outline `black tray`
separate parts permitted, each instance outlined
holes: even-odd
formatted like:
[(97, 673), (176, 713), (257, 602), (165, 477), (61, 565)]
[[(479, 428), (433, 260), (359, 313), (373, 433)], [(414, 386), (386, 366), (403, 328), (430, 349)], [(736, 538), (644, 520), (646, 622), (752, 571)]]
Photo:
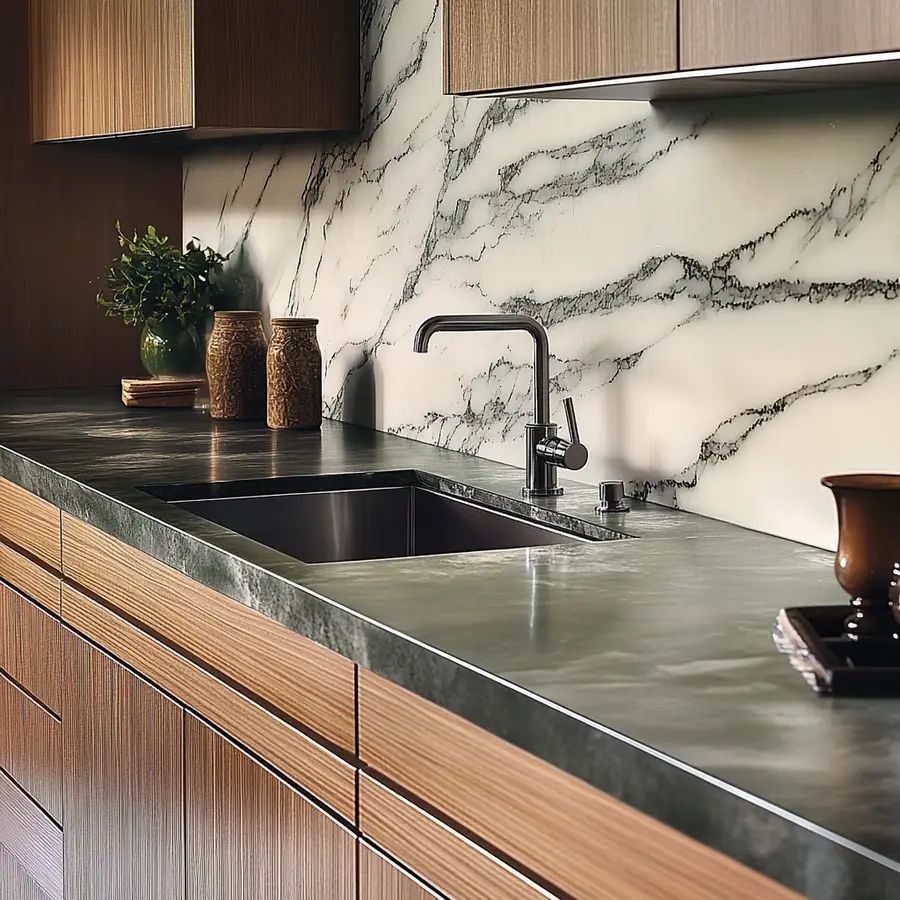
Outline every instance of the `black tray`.
[(773, 634), (777, 647), (790, 658), (792, 664), (816, 691), (838, 695), (900, 696), (900, 641), (892, 642), (853, 641), (844, 637), (844, 621), (852, 611), (848, 606), (826, 606), (783, 609), (777, 619)]

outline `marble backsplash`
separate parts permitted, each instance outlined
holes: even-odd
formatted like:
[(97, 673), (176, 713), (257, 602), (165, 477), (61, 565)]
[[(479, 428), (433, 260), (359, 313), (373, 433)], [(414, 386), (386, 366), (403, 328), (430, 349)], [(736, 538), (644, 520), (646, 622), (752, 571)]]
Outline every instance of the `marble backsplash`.
[(427, 356), (412, 353), (412, 335), (422, 319), (438, 313), (513, 312), (533, 314), (550, 330), (554, 418), (562, 420), (561, 399), (573, 395), (591, 462), (576, 477), (588, 482), (621, 476), (641, 496), (822, 547), (835, 546), (833, 503), (818, 478), (833, 471), (900, 470), (900, 233), (900, 112), (889, 92), (819, 95), (698, 105), (454, 99), (442, 96), (439, 0), (364, 0), (365, 120), (361, 135), (346, 140), (313, 138), (195, 150), (184, 163), (185, 234), (233, 254), (233, 260), (256, 285), (269, 313), (317, 316), (325, 364), (325, 402), (328, 415), (518, 465), (524, 462), (523, 429), (531, 407), (531, 348), (525, 335), (437, 335)]

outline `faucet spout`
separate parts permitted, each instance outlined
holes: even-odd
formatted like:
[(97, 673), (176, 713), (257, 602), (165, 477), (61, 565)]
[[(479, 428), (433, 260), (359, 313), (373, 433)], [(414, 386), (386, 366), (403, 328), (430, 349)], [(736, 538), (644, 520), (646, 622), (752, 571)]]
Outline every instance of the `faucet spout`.
[(489, 315), (443, 315), (431, 317), (423, 322), (415, 336), (413, 346), (414, 352), (426, 354), (432, 336), (439, 332), (509, 331), (515, 330), (524, 331), (532, 336), (534, 344), (534, 425), (550, 425), (549, 341), (545, 328), (533, 317), (522, 315)]

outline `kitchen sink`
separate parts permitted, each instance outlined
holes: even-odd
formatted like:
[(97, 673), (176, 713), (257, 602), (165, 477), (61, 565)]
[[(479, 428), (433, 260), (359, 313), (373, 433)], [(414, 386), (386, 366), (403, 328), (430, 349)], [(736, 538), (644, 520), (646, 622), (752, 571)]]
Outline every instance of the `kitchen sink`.
[[(604, 535), (574, 534), (447, 492), (447, 483), (416, 471), (334, 476), (316, 476), (256, 481), (156, 487), (144, 489), (176, 506), (309, 564), (396, 558), (566, 544), (601, 539)], [(525, 512), (534, 509), (521, 501), (504, 500), (504, 505)]]

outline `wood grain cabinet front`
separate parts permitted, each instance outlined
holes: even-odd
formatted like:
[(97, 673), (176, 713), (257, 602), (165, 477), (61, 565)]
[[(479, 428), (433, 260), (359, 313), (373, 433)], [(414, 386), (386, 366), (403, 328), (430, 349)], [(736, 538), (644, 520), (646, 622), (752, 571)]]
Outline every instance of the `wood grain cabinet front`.
[(472, 93), (674, 71), (677, 67), (677, 0), (445, 0), (445, 87), (448, 93)]
[(9, 779), (0, 771), (0, 897), (4, 900), (63, 900), (63, 850), (62, 831)]
[[(503, 854), (575, 900), (596, 900), (597, 896), (635, 900), (760, 900), (802, 900), (796, 893), (718, 853), (520, 749), (368, 671), (359, 670), (359, 728), (360, 760)], [(377, 825), (389, 834), (400, 825), (386, 820)], [(361, 804), (366, 803), (365, 785), (361, 785)], [(397, 840), (415, 840), (401, 832)]]
[(187, 900), (324, 900), (354, 900), (356, 893), (356, 848), (354, 835), (267, 769), (191, 714), (186, 716), (185, 741), (185, 782), (187, 853)]
[(184, 900), (183, 708), (68, 629), (64, 633), (65, 690), (63, 698), (63, 790), (65, 829), (66, 900)]
[(866, 54), (900, 49), (900, 5), (894, 0), (680, 0), (681, 68), (690, 70)]
[(0, 478), (0, 538), (32, 555), (58, 572), (61, 564), (60, 510), (54, 506), (8, 480)]
[(189, 0), (31, 0), (32, 134), (35, 142), (171, 131), (189, 131), (192, 138), (227, 136), (236, 133), (353, 129), (359, 126), (359, 36), (358, 3), (350, 0)]
[(359, 900), (441, 900), (438, 895), (410, 876), (376, 850), (361, 841), (359, 848)]

